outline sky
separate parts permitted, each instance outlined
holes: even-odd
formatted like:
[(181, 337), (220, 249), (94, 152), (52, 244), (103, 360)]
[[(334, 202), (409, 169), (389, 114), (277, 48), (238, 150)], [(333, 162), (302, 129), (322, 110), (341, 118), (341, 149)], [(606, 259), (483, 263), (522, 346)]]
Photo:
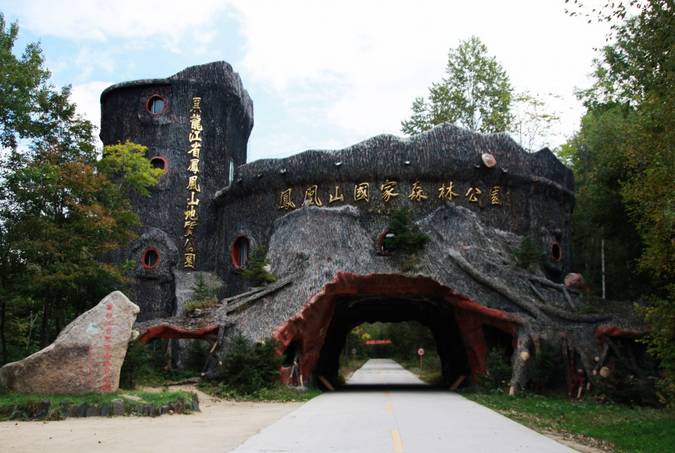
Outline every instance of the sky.
[(560, 123), (540, 141), (553, 148), (561, 144), (577, 130), (583, 109), (574, 91), (589, 86), (595, 49), (605, 44), (606, 27), (564, 14), (565, 0), (374, 1), (262, 0), (0, 0), (0, 10), (9, 22), (18, 21), (21, 33), (14, 51), (21, 52), (27, 43), (39, 41), (55, 86), (72, 85), (72, 96), (82, 114), (98, 125), (100, 117), (100, 91), (112, 84), (129, 80), (167, 77), (188, 66), (225, 59), (238, 72), (254, 103), (254, 126), (249, 143), (248, 160), (292, 155), (307, 149), (340, 149), (382, 133), (401, 135), (401, 121), (409, 117), (413, 98), (426, 95), (431, 84), (443, 78), (449, 50), (471, 36), (478, 36), (508, 73), (515, 91), (535, 93), (547, 101), (547, 110), (560, 114)]

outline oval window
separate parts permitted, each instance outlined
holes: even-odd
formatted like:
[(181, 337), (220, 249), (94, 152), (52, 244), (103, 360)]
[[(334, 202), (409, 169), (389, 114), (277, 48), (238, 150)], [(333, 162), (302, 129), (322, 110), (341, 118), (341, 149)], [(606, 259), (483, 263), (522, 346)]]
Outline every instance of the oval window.
[(230, 254), (232, 263), (235, 269), (243, 268), (247, 266), (249, 258), (250, 242), (248, 238), (244, 236), (239, 236), (235, 241), (232, 246), (231, 252)]
[(154, 95), (149, 98), (147, 105), (147, 110), (152, 114), (160, 114), (164, 112), (166, 108), (168, 103), (167, 103), (166, 99), (158, 95)]
[(167, 173), (168, 169), (167, 160), (162, 156), (155, 156), (150, 159), (150, 163), (153, 168), (160, 169), (164, 171), (164, 173)]
[(556, 242), (554, 242), (551, 247), (551, 255), (554, 261), (560, 261), (562, 256), (561, 248), (559, 244)]
[(154, 248), (148, 248), (144, 250), (141, 259), (141, 264), (143, 268), (147, 269), (151, 269), (156, 267), (159, 263), (160, 259), (160, 255), (158, 250)]

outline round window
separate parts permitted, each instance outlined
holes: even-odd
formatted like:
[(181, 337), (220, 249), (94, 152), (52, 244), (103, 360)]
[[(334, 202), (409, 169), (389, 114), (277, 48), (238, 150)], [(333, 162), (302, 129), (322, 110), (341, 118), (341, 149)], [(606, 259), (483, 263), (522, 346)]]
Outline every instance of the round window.
[(143, 268), (147, 269), (151, 269), (156, 267), (159, 263), (160, 259), (160, 255), (158, 250), (154, 248), (148, 248), (144, 250), (141, 259), (141, 264)]
[(235, 269), (243, 268), (247, 266), (249, 258), (250, 242), (248, 238), (244, 236), (239, 236), (235, 241), (232, 246), (230, 253), (232, 263)]
[(152, 95), (148, 100), (147, 106), (147, 110), (152, 114), (159, 114), (164, 113), (168, 105), (167, 101), (164, 97), (157, 95)]
[(167, 173), (168, 169), (167, 159), (162, 156), (155, 156), (150, 159), (150, 163), (153, 168), (160, 169), (164, 171), (164, 173)]

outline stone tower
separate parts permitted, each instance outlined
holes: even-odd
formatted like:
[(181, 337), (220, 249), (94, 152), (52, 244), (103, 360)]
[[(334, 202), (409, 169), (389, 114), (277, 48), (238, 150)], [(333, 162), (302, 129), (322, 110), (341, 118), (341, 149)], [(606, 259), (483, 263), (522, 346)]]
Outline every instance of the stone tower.
[(186, 286), (191, 287), (194, 279), (190, 277), (193, 272), (213, 269), (217, 219), (212, 203), (217, 191), (231, 185), (235, 167), (246, 163), (247, 142), (253, 123), (253, 107), (237, 73), (224, 61), (188, 68), (168, 78), (131, 81), (110, 86), (101, 94), (101, 139), (105, 145), (128, 141), (146, 145), (151, 163), (165, 172), (149, 197), (136, 197), (134, 204), (142, 223), (139, 239), (117, 255), (118, 260), (132, 259), (136, 264), (133, 299), (141, 306), (140, 320), (174, 315), (176, 310), (175, 294)]

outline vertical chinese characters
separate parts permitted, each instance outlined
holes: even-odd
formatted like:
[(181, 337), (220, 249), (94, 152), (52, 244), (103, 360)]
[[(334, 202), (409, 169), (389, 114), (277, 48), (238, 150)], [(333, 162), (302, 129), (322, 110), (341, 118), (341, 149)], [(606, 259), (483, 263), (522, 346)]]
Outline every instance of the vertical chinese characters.
[(196, 246), (194, 232), (198, 224), (199, 218), (198, 211), (200, 187), (199, 180), (200, 169), (199, 168), (202, 143), (202, 134), (201, 97), (193, 97), (192, 107), (190, 115), (189, 149), (187, 153), (189, 156), (189, 163), (187, 168), (188, 176), (188, 182), (186, 188), (188, 192), (186, 207), (184, 214), (184, 268), (190, 269), (194, 269), (196, 265)]

